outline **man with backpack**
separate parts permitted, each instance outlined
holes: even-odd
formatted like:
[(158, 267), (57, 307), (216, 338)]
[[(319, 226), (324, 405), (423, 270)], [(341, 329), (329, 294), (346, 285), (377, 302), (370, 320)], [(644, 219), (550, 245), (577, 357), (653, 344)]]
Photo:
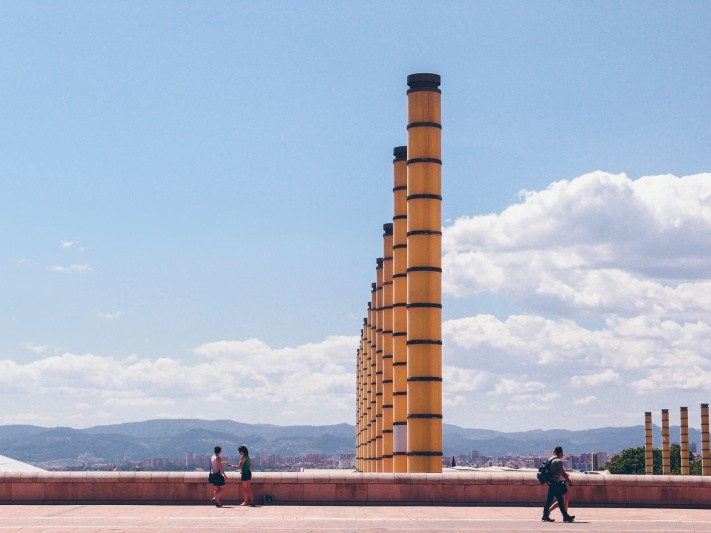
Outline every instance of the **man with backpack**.
[(553, 522), (556, 521), (549, 516), (550, 508), (554, 498), (557, 500), (559, 508), (563, 516), (564, 522), (574, 522), (575, 516), (569, 514), (564, 500), (564, 496), (567, 492), (567, 488), (566, 483), (572, 486), (572, 482), (569, 476), (565, 471), (562, 459), (564, 455), (563, 450), (561, 446), (556, 446), (554, 453), (548, 461), (550, 468), (550, 477), (548, 483), (548, 492), (543, 511), (542, 521), (547, 522)]

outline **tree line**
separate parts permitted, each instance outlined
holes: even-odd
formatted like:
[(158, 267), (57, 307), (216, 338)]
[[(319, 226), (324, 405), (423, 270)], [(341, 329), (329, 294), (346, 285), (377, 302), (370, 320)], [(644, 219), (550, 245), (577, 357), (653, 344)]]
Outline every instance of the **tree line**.
[[(628, 448), (623, 450), (616, 456), (605, 464), (600, 470), (608, 470), (612, 474), (646, 475), (645, 460), (645, 446), (634, 448)], [(681, 446), (677, 443), (670, 445), (670, 470), (672, 475), (681, 475)], [(653, 473), (656, 475), (662, 475), (662, 450), (654, 447), (653, 452)], [(693, 452), (689, 451), (689, 469), (690, 475), (702, 475), (702, 460), (695, 460)]]

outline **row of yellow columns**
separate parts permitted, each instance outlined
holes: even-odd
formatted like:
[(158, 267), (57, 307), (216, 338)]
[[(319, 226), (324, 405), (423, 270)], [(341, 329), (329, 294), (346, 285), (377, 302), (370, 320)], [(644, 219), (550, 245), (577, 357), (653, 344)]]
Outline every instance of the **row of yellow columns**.
[(442, 467), (441, 254), (441, 127), (440, 76), (433, 74), (413, 74), (408, 77), (407, 146), (394, 148), (393, 175), (393, 222), (384, 225), (383, 256), (376, 261), (376, 281), (373, 285), (357, 356), (357, 387), (356, 410), (357, 434), (357, 470), (365, 472), (441, 472)]
[[(711, 475), (711, 446), (709, 432), (709, 404), (702, 402), (701, 407), (702, 470), (702, 475)], [(680, 431), (681, 475), (689, 475), (689, 449), (688, 426), (688, 407), (680, 407)], [(669, 410), (663, 408), (661, 412), (662, 418), (662, 474), (667, 475), (671, 474), (670, 455)], [(653, 475), (652, 413), (653, 412), (645, 412), (645, 470), (647, 475)]]

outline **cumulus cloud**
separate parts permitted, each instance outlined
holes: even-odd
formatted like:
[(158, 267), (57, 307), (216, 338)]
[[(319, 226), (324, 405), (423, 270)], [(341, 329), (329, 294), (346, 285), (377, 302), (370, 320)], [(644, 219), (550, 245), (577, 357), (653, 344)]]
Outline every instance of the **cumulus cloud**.
[(72, 247), (75, 243), (71, 241), (61, 241), (61, 245), (63, 248), (67, 248)]
[(498, 395), (503, 394), (523, 394), (544, 389), (545, 385), (542, 382), (530, 381), (525, 382), (517, 379), (502, 378), (499, 383), (495, 387), (493, 393)]
[(490, 411), (526, 412), (527, 405), (556, 406), (556, 411), (576, 422), (583, 410), (591, 419), (622, 404), (634, 407), (625, 417), (649, 408), (647, 403), (635, 403), (634, 396), (667, 402), (673, 392), (698, 393), (701, 402), (711, 390), (711, 235), (711, 173), (684, 177), (650, 176), (631, 181), (627, 176), (597, 172), (551, 184), (545, 191), (522, 191), (519, 203), (495, 214), (461, 218), (443, 229), (443, 291), (450, 296), (472, 298), (488, 293), (518, 312), (482, 314), (449, 320), (443, 324), (444, 347), (449, 363), (466, 370), (485, 372), (488, 378), (480, 389), (458, 391), (471, 403), (482, 403), (481, 395), (504, 400), (488, 406)]
[(83, 272), (91, 270), (91, 266), (84, 264), (74, 264), (69, 266), (61, 266), (57, 265), (53, 266), (48, 266), (47, 269), (51, 271), (67, 273), (74, 272)]
[(20, 344), (27, 349), (35, 353), (40, 354), (52, 348), (48, 345), (36, 345), (35, 343), (29, 342), (24, 342)]
[(122, 359), (100, 355), (66, 353), (23, 364), (8, 360), (0, 360), (0, 395), (18, 395), (32, 389), (34, 398), (53, 398), (54, 407), (75, 411), (77, 405), (90, 405), (120, 418), (128, 410), (136, 409), (142, 419), (170, 407), (173, 413), (192, 409), (192, 404), (207, 405), (222, 409), (237, 408), (233, 416), (240, 419), (239, 408), (249, 405), (251, 411), (258, 412), (261, 406), (270, 406), (285, 412), (293, 409), (350, 412), (355, 400), (355, 376), (354, 367), (358, 337), (330, 337), (322, 342), (290, 348), (272, 349), (256, 339), (240, 342), (215, 342), (196, 347), (194, 352), (202, 357), (192, 365), (174, 358), (149, 359), (133, 356)]
[(443, 393), (447, 394), (459, 392), (470, 392), (485, 389), (492, 380), (494, 376), (490, 372), (451, 366), (443, 366)]
[(583, 398), (579, 398), (574, 400), (574, 405), (588, 405), (598, 401), (597, 397), (592, 395), (590, 395)]
[(601, 373), (581, 376), (573, 376), (571, 379), (571, 384), (576, 387), (581, 387), (598, 386), (611, 383), (619, 384), (621, 382), (619, 374), (609, 369)]
[(494, 363), (500, 365), (501, 359), (543, 365), (558, 363), (576, 363), (607, 370), (594, 374), (573, 376), (571, 381), (573, 386), (591, 386), (619, 382), (619, 376), (613, 369), (648, 369), (672, 367), (683, 365), (711, 366), (711, 326), (701, 323), (678, 323), (645, 317), (627, 318), (611, 318), (605, 321), (606, 327), (598, 330), (587, 329), (567, 319), (553, 320), (535, 316), (512, 315), (503, 321), (489, 315), (478, 315), (473, 317), (448, 321), (443, 324), (443, 334), (447, 342), (454, 344), (453, 349), (462, 347), (472, 360), (480, 353), (495, 354)]
[(627, 176), (596, 172), (572, 180), (553, 183), (544, 192), (523, 192), (522, 203), (511, 206), (500, 214), (459, 218), (443, 232), (443, 291), (454, 296), (472, 295), (488, 291), (503, 294), (533, 310), (582, 315), (591, 314), (651, 314), (667, 318), (694, 317), (710, 320), (711, 281), (707, 267), (711, 251), (711, 173), (685, 177), (653, 176), (630, 180)]

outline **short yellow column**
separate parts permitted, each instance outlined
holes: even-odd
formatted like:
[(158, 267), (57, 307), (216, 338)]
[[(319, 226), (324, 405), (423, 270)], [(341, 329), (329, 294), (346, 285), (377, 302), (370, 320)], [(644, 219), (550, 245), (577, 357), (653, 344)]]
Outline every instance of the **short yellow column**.
[(688, 407), (680, 407), (680, 426), (681, 470), (681, 475), (689, 475), (689, 449), (688, 426)]
[(383, 329), (382, 336), (383, 340), (382, 351), (383, 369), (382, 444), (382, 472), (393, 473), (393, 305), (393, 223), (386, 223), (383, 227), (384, 231), (383, 240), (383, 272), (382, 305)]
[(397, 473), (407, 473), (407, 163), (407, 146), (400, 146), (393, 149), (394, 159), (393, 163), (394, 179), (393, 193), (394, 199), (393, 236), (393, 471)]
[(367, 375), (368, 371), (367, 350), (367, 332), (369, 328), (367, 318), (363, 318), (364, 325), (361, 331), (360, 358), (360, 365), (359, 369), (360, 379), (360, 405), (359, 428), (358, 434), (359, 436), (359, 458), (358, 471), (362, 472), (366, 471), (367, 455), (367, 447), (368, 399), (368, 394)]
[(701, 403), (701, 428), (702, 450), (702, 475), (706, 476), (711, 475), (711, 447), (709, 437), (709, 403)]
[(645, 461), (646, 475), (653, 475), (653, 451), (652, 428), (652, 412), (645, 412)]
[(670, 467), (670, 446), (669, 423), (669, 409), (662, 409), (662, 473), (669, 476), (671, 472)]
[(357, 351), (356, 366), (356, 453), (356, 471), (362, 472), (362, 433), (363, 411), (363, 393), (362, 389), (363, 381), (363, 356), (362, 352), (363, 338), (363, 330), (361, 330), (360, 346)]
[(442, 412), (441, 257), (441, 131), (440, 76), (435, 74), (413, 74), (408, 77), (408, 122), (407, 245), (408, 266), (407, 271), (407, 366), (408, 370), (407, 387), (408, 412), (407, 419), (408, 472), (442, 472)]

